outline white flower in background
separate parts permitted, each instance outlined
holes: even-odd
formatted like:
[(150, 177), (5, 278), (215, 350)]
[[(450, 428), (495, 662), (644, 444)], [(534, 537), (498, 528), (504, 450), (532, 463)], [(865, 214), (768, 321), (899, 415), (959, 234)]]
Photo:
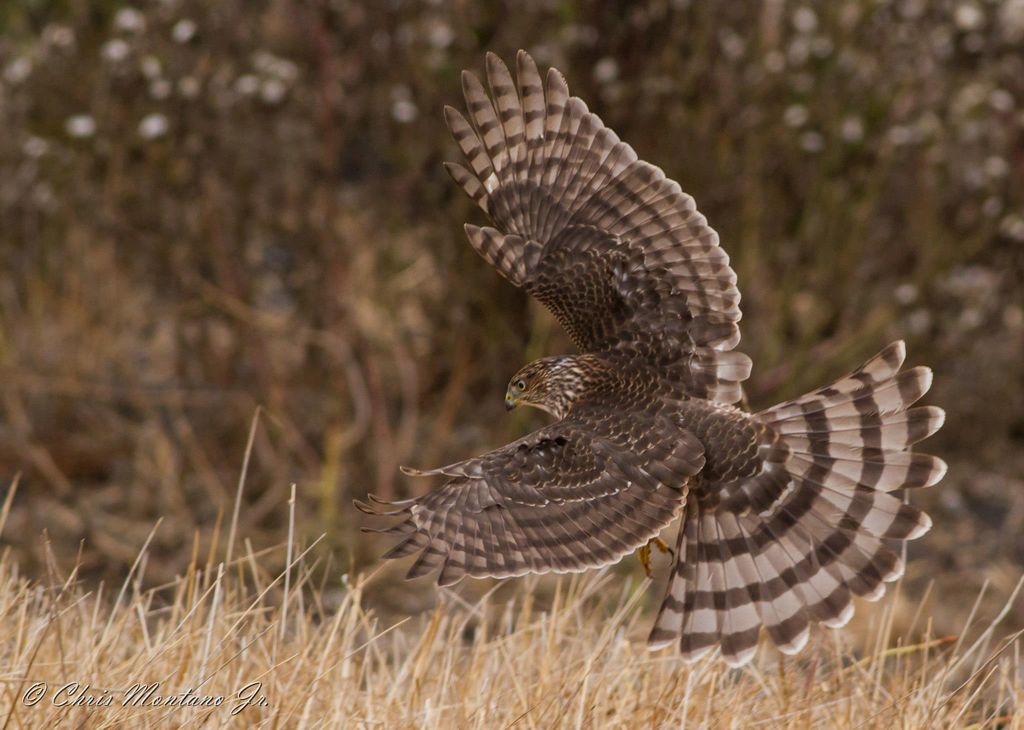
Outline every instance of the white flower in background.
[(964, 32), (978, 30), (983, 25), (985, 20), (983, 12), (977, 6), (972, 3), (964, 2), (957, 6), (954, 12), (954, 21), (958, 29)]
[(789, 44), (787, 48), (787, 57), (790, 64), (798, 66), (806, 62), (810, 54), (810, 43), (804, 36), (796, 36)]
[(999, 88), (992, 91), (989, 96), (989, 104), (992, 109), (1001, 112), (1009, 112), (1013, 110), (1015, 106), (1014, 98), (1007, 90)]
[(128, 56), (130, 52), (130, 47), (128, 43), (121, 39), (112, 39), (103, 45), (101, 51), (102, 57), (109, 62), (114, 63), (118, 63), (124, 61)]
[(69, 48), (75, 43), (75, 36), (73, 30), (66, 26), (54, 24), (49, 24), (43, 28), (42, 36), (43, 42), (48, 45), (59, 48)]
[(287, 89), (283, 82), (275, 78), (271, 78), (263, 81), (260, 87), (260, 97), (263, 102), (270, 105), (275, 105), (281, 102), (286, 94)]
[(805, 152), (812, 153), (820, 152), (824, 147), (824, 138), (820, 133), (813, 131), (808, 131), (800, 135), (799, 143), (801, 147)]
[(392, 106), (392, 115), (394, 119), (400, 123), (409, 123), (416, 119), (418, 115), (418, 108), (411, 100), (403, 99), (394, 102)]
[(941, 282), (941, 286), (951, 294), (962, 300), (983, 300), (999, 287), (1001, 274), (994, 269), (983, 265), (973, 264), (971, 265), (960, 265), (954, 268)]
[(619, 74), (619, 70), (618, 65), (614, 58), (606, 57), (599, 60), (595, 65), (593, 69), (593, 78), (599, 83), (609, 83), (617, 79)]
[(912, 283), (907, 282), (899, 285), (894, 289), (893, 294), (896, 301), (900, 304), (905, 306), (914, 303), (918, 297), (918, 288)]
[(913, 134), (910, 128), (902, 125), (896, 125), (889, 129), (886, 136), (889, 142), (894, 146), (902, 146), (913, 142)]
[(51, 210), (56, 198), (52, 186), (48, 183), (41, 180), (38, 184), (34, 185), (31, 192), (34, 203), (38, 206), (45, 209)]
[(259, 90), (260, 82), (259, 78), (252, 74), (245, 74), (237, 78), (234, 84), (235, 92), (245, 96), (250, 96), (254, 94)]
[(151, 55), (147, 55), (140, 60), (140, 69), (143, 75), (148, 79), (154, 79), (160, 77), (162, 73), (162, 65), (159, 59), (155, 56)]
[(42, 138), (35, 136), (30, 136), (23, 144), (22, 148), (24, 153), (28, 156), (37, 159), (46, 154), (49, 149), (49, 144)]
[(961, 183), (972, 190), (978, 190), (985, 187), (986, 181), (984, 173), (980, 166), (975, 164), (967, 167), (960, 171)]
[(455, 33), (451, 27), (446, 23), (442, 22), (436, 22), (431, 25), (427, 32), (427, 37), (428, 41), (433, 48), (444, 49), (451, 45), (455, 37)]
[(260, 51), (252, 55), (252, 63), (255, 69), (263, 74), (275, 77), (280, 80), (289, 83), (293, 82), (298, 78), (299, 72), (298, 66), (293, 62), (265, 51)]
[(91, 115), (83, 114), (70, 116), (65, 122), (65, 130), (68, 135), (74, 138), (88, 138), (95, 134), (97, 126), (95, 120)]
[(977, 307), (966, 307), (960, 312), (959, 319), (959, 324), (966, 330), (973, 330), (980, 326), (984, 321), (984, 316), (982, 311)]
[(858, 142), (863, 139), (864, 133), (864, 126), (862, 121), (859, 117), (851, 116), (847, 116), (842, 122), (840, 129), (840, 135), (845, 142), (852, 143)]
[(201, 89), (201, 84), (194, 76), (184, 76), (178, 82), (178, 92), (183, 98), (190, 99), (194, 99), (199, 96)]
[(771, 73), (780, 73), (785, 69), (786, 63), (786, 59), (784, 54), (776, 49), (766, 54), (763, 61), (765, 70)]
[(810, 7), (800, 7), (793, 14), (792, 20), (794, 28), (801, 33), (808, 34), (812, 33), (817, 29), (818, 21), (816, 13)]
[(182, 44), (188, 43), (194, 37), (197, 30), (197, 24), (192, 20), (187, 18), (179, 21), (172, 27), (172, 37), (175, 42)]
[(11, 61), (4, 69), (3, 75), (5, 80), (12, 84), (18, 84), (25, 80), (31, 74), (32, 68), (32, 64), (27, 57), (19, 56)]
[(1017, 214), (1009, 214), (1000, 223), (1000, 232), (1012, 239), (1017, 241), (1024, 242), (1024, 217)]
[(922, 307), (915, 310), (909, 314), (905, 321), (908, 330), (915, 335), (920, 335), (926, 332), (931, 328), (932, 322), (932, 317), (929, 311)]
[(1006, 177), (1009, 171), (1009, 166), (1006, 160), (996, 155), (993, 155), (986, 158), (983, 164), (983, 168), (986, 174), (990, 179), (997, 180)]
[(164, 100), (170, 96), (172, 89), (171, 83), (165, 79), (156, 79), (149, 84), (149, 93), (151, 97), (156, 100)]
[(798, 128), (802, 126), (808, 121), (809, 115), (807, 108), (801, 104), (793, 104), (786, 108), (783, 115), (784, 122), (788, 127)]
[(731, 60), (738, 60), (744, 55), (746, 48), (746, 42), (736, 33), (728, 29), (725, 29), (719, 32), (718, 38), (719, 44), (725, 56)]
[(392, 104), (391, 111), (392, 116), (398, 123), (410, 123), (417, 117), (419, 112), (418, 108), (411, 99), (411, 93), (408, 87), (402, 85), (398, 85), (392, 88), (391, 93)]
[(121, 9), (116, 13), (114, 20), (114, 27), (119, 31), (135, 33), (141, 32), (145, 29), (146, 23), (144, 16), (138, 9), (129, 6)]
[(167, 118), (163, 114), (157, 113), (151, 113), (143, 118), (139, 124), (138, 131), (140, 136), (148, 140), (155, 139), (164, 136), (170, 127)]

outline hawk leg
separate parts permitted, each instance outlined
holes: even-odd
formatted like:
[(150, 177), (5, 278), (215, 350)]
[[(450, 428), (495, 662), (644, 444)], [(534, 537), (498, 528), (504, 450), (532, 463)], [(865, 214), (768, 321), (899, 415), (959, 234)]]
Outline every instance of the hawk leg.
[(654, 545), (660, 552), (669, 554), (674, 556), (674, 551), (671, 547), (658, 537), (654, 537), (648, 543), (637, 550), (637, 555), (647, 577), (652, 578), (653, 576), (651, 568), (651, 546)]

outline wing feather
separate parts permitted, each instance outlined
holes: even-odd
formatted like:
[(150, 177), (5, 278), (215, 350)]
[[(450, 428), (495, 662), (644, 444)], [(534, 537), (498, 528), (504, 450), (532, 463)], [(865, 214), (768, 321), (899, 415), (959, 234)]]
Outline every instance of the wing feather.
[(577, 571), (615, 562), (643, 545), (675, 518), (686, 496), (686, 481), (704, 466), (703, 449), (695, 437), (666, 418), (595, 405), (493, 452), (431, 472), (450, 476), (444, 487), (404, 503), (400, 509), (388, 512), (386, 503), (375, 500), (376, 508), (361, 504), (362, 511), (403, 517), (395, 532), (405, 536), (385, 557), (404, 557), (420, 552), (407, 577), (414, 578), (440, 568), (439, 582), (447, 586), (466, 575), (500, 577), (533, 573)]
[[(689, 196), (659, 168), (644, 161), (576, 97), (571, 96), (562, 73), (550, 68), (543, 83), (533, 58), (521, 50), (516, 59), (517, 80), (498, 56), (487, 54), (486, 72), (490, 96), (473, 73), (462, 74), (469, 119), (446, 107), (447, 122), (467, 164), (447, 166), (454, 181), (495, 221), (493, 229), (467, 228), (473, 247), (514, 284), (534, 292), (543, 289), (548, 295), (541, 298), (584, 351), (628, 350), (629, 355), (693, 370), (675, 378), (689, 394), (731, 403), (742, 397), (739, 383), (749, 375), (749, 367), (733, 367), (741, 352), (722, 357), (739, 342), (740, 297), (734, 273), (716, 235)], [(629, 272), (618, 274), (608, 262), (628, 259)], [(581, 229), (593, 239), (584, 247), (578, 246)]]

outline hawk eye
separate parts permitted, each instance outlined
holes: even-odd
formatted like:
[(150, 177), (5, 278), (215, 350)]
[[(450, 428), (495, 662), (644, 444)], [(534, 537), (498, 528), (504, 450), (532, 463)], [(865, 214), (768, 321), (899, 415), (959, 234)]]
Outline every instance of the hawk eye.
[(520, 379), (515, 382), (514, 385), (515, 389), (522, 391), (525, 390), (526, 385), (524, 380)]

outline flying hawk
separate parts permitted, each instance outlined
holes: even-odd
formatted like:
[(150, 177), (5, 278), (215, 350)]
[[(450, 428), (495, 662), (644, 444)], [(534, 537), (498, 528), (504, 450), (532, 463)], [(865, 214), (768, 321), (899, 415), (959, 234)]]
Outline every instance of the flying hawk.
[(430, 471), (403, 470), (409, 474), (443, 476), (443, 487), (415, 499), (358, 505), (363, 511), (405, 519), (380, 531), (402, 536), (386, 559), (420, 554), (407, 575), (415, 578), (437, 569), (441, 586), (468, 576), (498, 578), (532, 573), (580, 571), (614, 563), (635, 550), (645, 552), (663, 529), (681, 515), (673, 569), (649, 641), (654, 648), (677, 642), (684, 657), (693, 661), (718, 645), (729, 665), (742, 665), (753, 657), (762, 625), (781, 651), (795, 654), (806, 644), (810, 621), (841, 627), (853, 614), (852, 595), (877, 600), (904, 569), (899, 556), (883, 541), (915, 539), (928, 531), (932, 521), (894, 491), (936, 484), (947, 470), (940, 458), (906, 451), (941, 427), (945, 413), (934, 406), (910, 408), (931, 385), (931, 371), (921, 366), (902, 371), (905, 345), (896, 341), (852, 373), (812, 393), (754, 414), (737, 408), (752, 361), (737, 350), (740, 295), (728, 256), (690, 197), (660, 169), (642, 160), (569, 91), (562, 74), (551, 68), (543, 82), (532, 57), (520, 50), (515, 80), (497, 55), (486, 56), (489, 95), (474, 74), (461, 76), (469, 118), (449, 106), (444, 115), (466, 162), (445, 165), (455, 181), (489, 216), (495, 227), (465, 226), (471, 245), (509, 281), (544, 302), (568, 332), (581, 354), (547, 357), (528, 364), (512, 377), (505, 396), (506, 407), (529, 405), (548, 411), (556, 421), (500, 449)]

